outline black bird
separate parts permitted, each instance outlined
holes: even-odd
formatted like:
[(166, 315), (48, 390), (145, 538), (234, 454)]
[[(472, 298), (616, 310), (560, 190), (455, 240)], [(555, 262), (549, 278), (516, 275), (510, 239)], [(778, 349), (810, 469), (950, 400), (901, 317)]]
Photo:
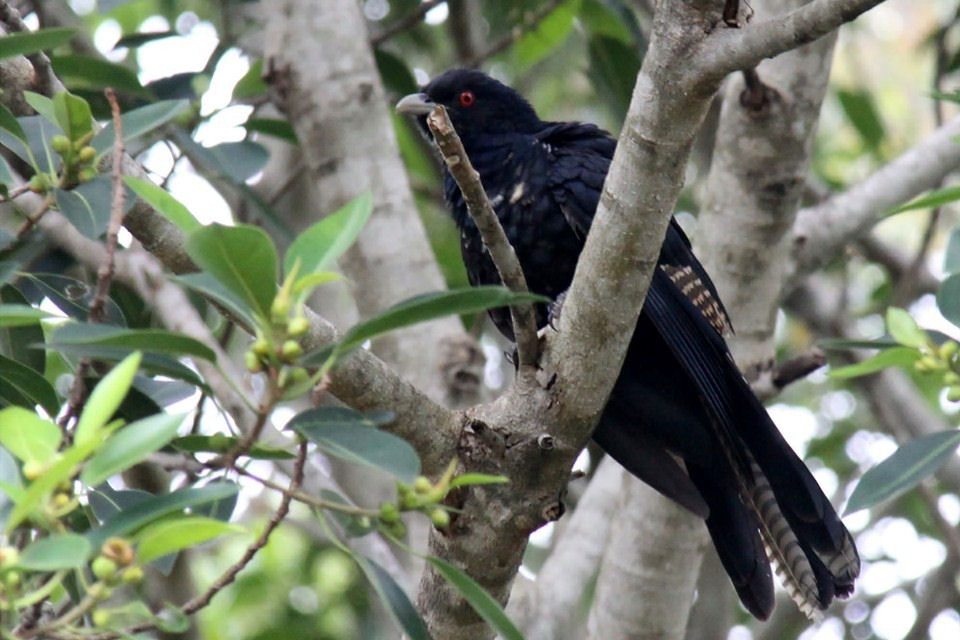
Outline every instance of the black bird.
[[(691, 250), (690, 242), (676, 222), (671, 220), (655, 273), (618, 379), (592, 438), (634, 475), (704, 519), (716, 549), (745, 607), (757, 618), (767, 619), (774, 605), (771, 560), (800, 609), (810, 617), (852, 591), (861, 565), (853, 540), (807, 468), (787, 444), (733, 362), (724, 339), (731, 326), (713, 283)], [(427, 134), (426, 116), (437, 103), (445, 106), (521, 264), (530, 290), (555, 299), (569, 287), (617, 143), (608, 133), (589, 123), (541, 121), (528, 103), (515, 91), (477, 70), (452, 69), (435, 78), (422, 92), (401, 99), (397, 111), (414, 114)], [(472, 285), (501, 283), (453, 177), (445, 173), (445, 195), (461, 234), (461, 250)], [(514, 338), (508, 309), (497, 309), (490, 314), (501, 333)], [(537, 309), (540, 327), (547, 322), (547, 307)]]

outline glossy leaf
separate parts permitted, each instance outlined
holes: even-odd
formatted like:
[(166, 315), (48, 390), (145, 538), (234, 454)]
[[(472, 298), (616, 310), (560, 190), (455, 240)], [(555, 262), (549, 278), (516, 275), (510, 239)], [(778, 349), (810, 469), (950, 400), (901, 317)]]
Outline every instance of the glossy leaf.
[[(59, 209), (70, 222), (74, 226), (88, 238), (96, 240), (106, 231), (109, 222), (112, 199), (112, 188), (110, 176), (101, 175), (70, 190), (54, 189), (54, 195)], [(127, 199), (128, 204), (132, 201)]]
[(76, 29), (68, 28), (51, 28), (34, 31), (27, 31), (7, 34), (0, 38), (0, 59), (21, 55), (26, 55), (53, 48), (69, 42), (76, 34)]
[(84, 99), (67, 92), (56, 93), (53, 99), (54, 113), (57, 122), (67, 137), (72, 141), (77, 141), (87, 134), (93, 132), (93, 116), (89, 105)]
[(960, 271), (960, 226), (953, 228), (949, 238), (945, 255), (944, 264), (944, 271), (948, 274), (952, 274)]
[(926, 332), (919, 327), (914, 319), (906, 310), (895, 307), (889, 307), (886, 314), (886, 324), (888, 332), (901, 345), (914, 348), (920, 348), (928, 345), (930, 340)]
[(112, 417), (126, 395), (142, 360), (141, 352), (133, 352), (111, 370), (92, 391), (77, 422), (74, 434), (74, 441), (79, 444), (92, 440)]
[(217, 356), (212, 349), (198, 340), (183, 334), (159, 329), (133, 329), (101, 324), (72, 322), (60, 326), (49, 341), (48, 347), (56, 348), (74, 345), (91, 345), (164, 354), (179, 356), (187, 355), (214, 362)]
[(263, 59), (258, 59), (251, 64), (247, 73), (238, 81), (233, 90), (233, 100), (240, 100), (248, 99), (263, 95), (267, 93), (268, 87), (262, 78), (262, 73)]
[[(206, 387), (202, 378), (192, 369), (181, 363), (174, 357), (157, 353), (143, 353), (141, 365), (141, 369), (146, 373), (165, 376), (177, 379), (198, 387)], [(119, 362), (131, 354), (132, 350), (128, 348), (112, 347), (83, 344), (61, 344), (55, 349), (58, 354), (79, 357), (88, 357), (92, 359), (107, 362)], [(49, 344), (43, 346), (50, 348)]]
[(15, 137), (24, 143), (27, 141), (26, 134), (15, 116), (4, 105), (0, 104), (0, 128), (7, 131)]
[[(147, 133), (171, 120), (189, 107), (189, 100), (164, 100), (129, 111), (123, 115), (121, 121), (124, 141), (127, 142)], [(106, 152), (112, 147), (115, 136), (113, 125), (111, 121), (91, 140), (91, 145), (97, 150), (98, 154)]]
[(79, 568), (85, 565), (93, 550), (87, 539), (80, 535), (73, 533), (67, 533), (43, 538), (35, 541), (23, 549), (16, 566), (26, 570), (39, 571), (55, 571), (63, 569)]
[(846, 510), (847, 514), (875, 505), (915, 486), (925, 478), (933, 473), (952, 456), (960, 443), (960, 430), (949, 430), (920, 437), (905, 444), (885, 460), (865, 473), (852, 493)]
[(41, 309), (22, 304), (0, 304), (0, 328), (29, 326), (36, 324), (40, 319), (51, 317), (51, 314)]
[(173, 280), (212, 300), (221, 306), (235, 318), (244, 321), (248, 327), (253, 327), (255, 323), (249, 306), (239, 297), (235, 295), (209, 273), (195, 273), (179, 276), (170, 276)]
[(62, 440), (62, 433), (59, 427), (49, 420), (42, 418), (32, 411), (21, 407), (8, 407), (0, 411), (0, 444), (21, 461), (33, 461), (46, 464), (58, 450)]
[(368, 418), (359, 413), (346, 408), (320, 407), (302, 412), (290, 420), (286, 427), (294, 430), (317, 445), (319, 449), (328, 454), (346, 461), (380, 469), (404, 482), (412, 482), (420, 470), (420, 462), (416, 452), (411, 445), (399, 437), (372, 427)]
[(423, 620), (403, 590), (386, 570), (369, 558), (358, 555), (353, 556), (374, 588), (377, 594), (410, 640), (430, 640), (431, 637)]
[(883, 351), (859, 363), (831, 370), (829, 376), (835, 379), (848, 379), (874, 373), (887, 368), (897, 366), (910, 366), (922, 356), (916, 349), (905, 347), (895, 347)]
[(960, 327), (960, 273), (954, 273), (945, 279), (941, 284), (936, 296), (938, 308), (944, 317), (955, 325)]
[(0, 522), (6, 521), (13, 506), (13, 498), (10, 496), (17, 496), (22, 495), (23, 491), (19, 464), (9, 452), (0, 445)]
[(461, 570), (443, 559), (429, 555), (426, 559), (457, 591), (470, 605), (481, 618), (503, 638), (507, 640), (524, 640), (524, 636), (507, 615), (500, 604), (474, 580)]
[(223, 143), (206, 149), (216, 161), (223, 174), (232, 180), (239, 183), (249, 179), (262, 170), (269, 158), (269, 152), (261, 145), (253, 141), (245, 140), (244, 141)]
[(188, 239), (186, 250), (197, 265), (212, 275), (237, 298), (266, 318), (270, 318), (270, 308), (277, 289), (277, 254), (271, 238), (261, 229), (250, 225), (230, 227), (214, 224), (197, 230)]
[(192, 516), (161, 521), (146, 527), (138, 535), (137, 558), (145, 564), (163, 556), (210, 540), (228, 533), (240, 533), (246, 531), (243, 527), (204, 517)]
[(854, 127), (867, 147), (872, 150), (877, 150), (885, 135), (885, 130), (872, 96), (869, 92), (862, 90), (853, 91), (841, 89), (836, 92), (842, 108), (850, 122)]
[(887, 215), (890, 215), (910, 210), (922, 209), (938, 207), (955, 201), (960, 200), (960, 185), (953, 185), (932, 191), (919, 198), (897, 207), (887, 212)]
[(124, 181), (129, 188), (148, 204), (188, 235), (202, 226), (188, 209), (168, 192), (151, 181), (130, 176), (125, 176)]
[(389, 331), (449, 315), (474, 313), (488, 309), (514, 305), (548, 301), (546, 297), (528, 293), (514, 293), (502, 286), (482, 286), (444, 291), (425, 294), (408, 299), (365, 321), (356, 325), (347, 331), (336, 348), (339, 353), (344, 353), (361, 345), (366, 341)]
[(271, 136), (283, 140), (292, 144), (298, 144), (298, 139), (292, 125), (286, 120), (270, 118), (250, 118), (243, 126), (250, 132), (256, 132)]
[(25, 100), (38, 114), (42, 116), (48, 121), (53, 124), (57, 124), (57, 119), (54, 104), (52, 99), (44, 95), (26, 90), (23, 95)]
[(150, 92), (144, 89), (134, 71), (126, 67), (103, 59), (99, 57), (72, 54), (51, 57), (51, 64), (58, 77), (68, 86), (72, 88), (101, 91), (107, 87), (111, 87), (122, 92), (143, 97), (150, 97)]
[(44, 408), (49, 415), (56, 415), (59, 409), (59, 401), (55, 391), (49, 382), (40, 374), (34, 370), (16, 361), (0, 355), (0, 397), (9, 403), (31, 409), (38, 404)]
[(641, 57), (633, 46), (619, 39), (606, 35), (595, 34), (591, 36), (588, 42), (589, 70), (588, 76), (598, 95), (604, 102), (618, 122), (623, 122), (632, 96), (632, 92), (641, 63)]
[(183, 415), (173, 415), (162, 413), (134, 422), (113, 433), (86, 464), (80, 477), (82, 482), (88, 486), (97, 485), (113, 475), (142, 461), (149, 455), (167, 444), (176, 436), (178, 427), (183, 421)]
[(300, 260), (299, 276), (307, 275), (330, 268), (337, 259), (341, 255), (352, 245), (368, 221), (373, 209), (371, 192), (364, 192), (336, 211), (313, 225), (296, 237), (284, 256), (284, 274), (289, 275), (296, 260)]
[(823, 349), (830, 350), (870, 349), (887, 349), (900, 346), (898, 342), (890, 339), (884, 339), (871, 340), (830, 339), (822, 339), (817, 341), (817, 346)]
[(44, 342), (44, 331), (39, 317), (29, 321), (30, 313), (50, 315), (45, 312), (30, 305), (26, 297), (17, 289), (10, 285), (0, 285), (0, 347), (0, 354), (10, 358), (41, 374), (46, 371), (46, 353), (34, 345)]
[(234, 496), (240, 488), (237, 484), (226, 482), (216, 482), (204, 486), (178, 490), (172, 493), (146, 499), (124, 510), (103, 523), (102, 525), (87, 532), (86, 536), (94, 548), (100, 548), (105, 540), (113, 536), (128, 536), (149, 523), (167, 515), (181, 511), (188, 507), (194, 507)]
[(380, 75), (387, 90), (398, 96), (402, 96), (414, 93), (419, 90), (414, 75), (403, 58), (383, 49), (378, 48), (374, 52), (376, 64)]
[[(31, 284), (35, 286), (55, 305), (68, 316), (81, 320), (86, 320), (89, 308), (93, 301), (96, 293), (95, 288), (82, 281), (58, 274), (40, 273), (29, 273), (27, 276)], [(118, 305), (112, 300), (108, 298), (104, 307), (106, 322), (117, 325), (125, 324), (124, 316)]]
[(574, 22), (580, 3), (575, 0), (568, 0), (555, 8), (543, 19), (533, 27), (524, 31), (521, 37), (513, 46), (515, 51), (517, 63), (524, 68), (528, 68), (547, 56), (567, 39), (573, 30)]

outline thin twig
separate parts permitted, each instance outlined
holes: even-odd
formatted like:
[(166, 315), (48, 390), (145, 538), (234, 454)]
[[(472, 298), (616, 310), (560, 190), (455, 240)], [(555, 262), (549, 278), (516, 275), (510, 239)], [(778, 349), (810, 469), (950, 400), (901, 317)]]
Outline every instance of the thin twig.
[(288, 487), (283, 493), (280, 505), (261, 534), (247, 549), (241, 559), (232, 566), (202, 594), (184, 604), (181, 608), (184, 614), (191, 614), (208, 605), (214, 596), (226, 586), (233, 582), (238, 574), (252, 559), (257, 552), (266, 545), (272, 533), (288, 514), (293, 494), (297, 492), (303, 480), (307, 448), (306, 441), (299, 443), (297, 458), (295, 462), (293, 476)]
[(255, 481), (270, 489), (284, 491), (290, 495), (292, 499), (314, 507), (335, 511), (351, 515), (365, 516), (376, 516), (379, 511), (340, 503), (315, 497), (301, 491), (292, 491), (283, 487), (269, 479), (260, 477), (241, 467), (234, 467), (238, 473)]
[[(105, 310), (111, 284), (115, 271), (115, 262), (118, 232), (123, 220), (125, 193), (121, 171), (124, 151), (121, 112), (112, 88), (107, 88), (104, 93), (110, 105), (115, 129), (115, 135), (112, 153), (112, 195), (110, 215), (107, 229), (105, 258), (98, 269), (96, 293), (87, 313), (87, 321), (93, 323), (102, 323), (105, 318)], [(66, 409), (61, 415), (58, 421), (59, 426), (65, 430), (72, 417), (78, 415), (86, 399), (86, 391), (84, 379), (91, 366), (91, 358), (83, 358), (78, 365), (68, 396)]]
[(383, 31), (370, 39), (371, 46), (376, 47), (399, 33), (408, 29), (416, 24), (433, 8), (447, 1), (448, 0), (429, 0), (419, 5), (418, 8)]
[(464, 62), (465, 67), (477, 67), (488, 59), (504, 51), (517, 41), (527, 32), (531, 31), (555, 9), (566, 0), (551, 0), (534, 12), (528, 13), (523, 16), (520, 23), (514, 27), (511, 31), (485, 50)]
[(31, 214), (27, 215), (26, 219), (16, 233), (16, 237), (20, 239), (36, 225), (43, 216), (51, 207), (53, 203), (53, 198), (52, 194), (48, 194), (37, 211)]
[[(484, 243), (503, 283), (513, 292), (527, 292), (528, 288), (520, 263), (485, 192), (478, 173), (473, 167), (459, 137), (442, 105), (437, 105), (427, 118), (427, 122), (450, 173), (459, 186), (469, 213), (479, 230)], [(538, 362), (539, 346), (535, 312), (531, 304), (510, 307), (520, 366), (533, 366)]]

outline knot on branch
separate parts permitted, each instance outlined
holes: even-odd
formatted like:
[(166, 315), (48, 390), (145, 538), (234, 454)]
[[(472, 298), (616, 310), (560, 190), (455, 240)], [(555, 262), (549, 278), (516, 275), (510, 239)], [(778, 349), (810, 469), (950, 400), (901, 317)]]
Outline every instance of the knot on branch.
[(744, 77), (745, 87), (739, 97), (740, 105), (753, 117), (758, 119), (768, 117), (771, 113), (773, 106), (782, 102), (782, 97), (777, 90), (763, 83), (755, 69), (747, 69), (742, 72)]
[(462, 429), (458, 447), (459, 451), (459, 457), (467, 467), (475, 467), (487, 463), (487, 465), (494, 464), (491, 460), (502, 459), (507, 447), (506, 437), (493, 429), (489, 425), (482, 421), (474, 419), (469, 419)]

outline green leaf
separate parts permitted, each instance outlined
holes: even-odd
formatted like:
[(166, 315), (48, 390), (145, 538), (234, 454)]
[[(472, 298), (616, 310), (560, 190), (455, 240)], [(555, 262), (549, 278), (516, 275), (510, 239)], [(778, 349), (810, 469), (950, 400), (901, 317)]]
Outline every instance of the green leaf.
[(342, 279), (342, 275), (335, 272), (324, 271), (314, 273), (301, 277), (297, 278), (291, 291), (295, 294), (299, 294), (305, 291), (312, 290), (318, 286)]
[(641, 64), (641, 58), (635, 47), (619, 39), (606, 35), (595, 34), (591, 36), (588, 42), (589, 70), (588, 76), (598, 95), (602, 99), (618, 122), (623, 122), (628, 109), (637, 75)]
[(907, 347), (918, 348), (924, 347), (930, 344), (930, 339), (925, 331), (919, 327), (914, 319), (906, 310), (895, 307), (889, 307), (886, 314), (886, 321), (887, 329), (891, 336), (900, 344)]
[(147, 352), (178, 356), (187, 355), (214, 362), (217, 356), (212, 349), (198, 340), (183, 334), (159, 329), (129, 329), (111, 325), (75, 322), (60, 325), (49, 341), (48, 348), (56, 348), (74, 345), (92, 345), (124, 349), (129, 351), (140, 350)]
[(960, 327), (960, 273), (954, 273), (945, 279), (941, 284), (936, 297), (939, 309), (946, 319), (955, 325)]
[(379, 48), (374, 51), (376, 64), (384, 85), (387, 90), (399, 96), (415, 93), (418, 91), (418, 86), (412, 73), (403, 58)]
[(492, 475), (477, 473), (465, 473), (457, 476), (452, 479), (449, 485), (450, 489), (463, 486), (476, 485), (497, 484), (509, 482), (509, 478), (501, 475)]
[(99, 549), (108, 538), (115, 536), (128, 536), (144, 526), (160, 518), (187, 508), (202, 505), (232, 497), (239, 491), (239, 485), (227, 482), (215, 482), (199, 488), (195, 487), (179, 490), (171, 493), (142, 500), (120, 512), (106, 521), (102, 525), (87, 532), (86, 537), (95, 549)]
[(376, 592), (410, 640), (432, 640), (423, 620), (403, 590), (389, 574), (374, 561), (364, 556), (354, 554), (354, 558), (365, 574)]
[(900, 346), (898, 342), (890, 339), (862, 340), (838, 339), (822, 339), (817, 341), (817, 346), (823, 349), (831, 350), (870, 349), (887, 349)]
[(212, 275), (234, 295), (265, 318), (270, 318), (270, 308), (277, 291), (277, 254), (271, 238), (262, 229), (249, 225), (240, 225), (233, 227), (213, 224), (199, 229), (189, 236), (186, 248), (188, 253), (197, 265)]
[(110, 371), (91, 392), (77, 423), (74, 435), (74, 441), (78, 444), (93, 440), (114, 414), (129, 390), (142, 359), (142, 354), (137, 351), (128, 356)]
[(93, 119), (90, 107), (86, 100), (67, 92), (60, 92), (53, 97), (54, 113), (57, 122), (68, 138), (72, 141), (77, 141), (87, 134), (93, 132)]
[(99, 91), (109, 87), (125, 93), (142, 97), (150, 97), (151, 93), (142, 86), (135, 72), (127, 67), (96, 57), (71, 54), (60, 56), (53, 56), (50, 60), (52, 66), (58, 77), (68, 86), (72, 88)]
[(32, 369), (16, 361), (0, 355), (0, 398), (6, 399), (10, 403), (32, 409), (37, 404), (41, 405), (49, 415), (56, 415), (59, 409), (59, 402), (55, 391), (51, 385), (43, 376)]
[(0, 304), (0, 327), (4, 328), (9, 327), (18, 327), (34, 325), (41, 319), (51, 317), (52, 314), (37, 308), (28, 305), (16, 304)]
[(299, 275), (307, 275), (327, 269), (352, 245), (368, 221), (373, 209), (371, 193), (367, 191), (356, 197), (341, 208), (313, 225), (296, 237), (284, 256), (284, 274), (289, 275), (297, 258), (301, 260)]
[(170, 276), (171, 279), (214, 301), (221, 306), (236, 319), (241, 320), (250, 328), (256, 325), (250, 309), (243, 300), (235, 295), (219, 282), (215, 277), (208, 273), (194, 273), (180, 276)]
[(843, 111), (862, 139), (866, 147), (873, 151), (877, 150), (885, 135), (884, 126), (874, 103), (872, 94), (863, 90), (850, 90), (838, 89), (837, 94)]
[[(59, 209), (70, 222), (74, 226), (87, 237), (94, 240), (98, 240), (108, 227), (112, 203), (112, 187), (111, 178), (105, 175), (101, 175), (70, 190), (54, 189), (54, 195)], [(132, 199), (127, 199), (127, 205), (131, 203)]]
[(57, 119), (53, 100), (41, 94), (29, 91), (24, 91), (24, 97), (27, 103), (39, 114), (48, 120), (50, 123), (57, 124)]
[(287, 120), (268, 118), (250, 118), (244, 125), (248, 132), (256, 132), (275, 137), (295, 145), (298, 144), (298, 139), (292, 126)]
[(79, 568), (85, 565), (93, 550), (86, 538), (74, 533), (66, 533), (37, 540), (27, 546), (21, 553), (16, 565), (22, 569), (34, 571), (55, 571), (63, 569)]
[(4, 129), (21, 141), (25, 143), (27, 142), (26, 134), (14, 115), (4, 105), (0, 104), (0, 128)]
[(161, 521), (144, 528), (138, 536), (137, 556), (139, 561), (147, 563), (163, 556), (207, 541), (228, 533), (241, 533), (245, 531), (244, 527), (223, 522), (215, 519), (197, 516), (193, 516)]
[(10, 513), (6, 523), (6, 531), (8, 532), (15, 528), (34, 512), (36, 508), (48, 499), (56, 487), (73, 476), (79, 463), (89, 456), (100, 443), (108, 430), (104, 429), (95, 434), (83, 442), (77, 442), (72, 446), (62, 452), (60, 457), (41, 475), (33, 481), (23, 493), (15, 497), (15, 507)]
[[(184, 111), (189, 107), (189, 100), (164, 100), (135, 109), (123, 114), (121, 121), (124, 141), (128, 142), (166, 123)], [(112, 122), (106, 125), (93, 139), (90, 144), (101, 154), (111, 149), (115, 138), (114, 128)]]
[(859, 363), (831, 370), (828, 377), (835, 379), (848, 379), (874, 373), (887, 368), (898, 366), (902, 367), (911, 365), (922, 357), (916, 349), (905, 347), (894, 347), (881, 352)]
[(573, 0), (559, 5), (531, 29), (526, 30), (514, 46), (517, 62), (523, 68), (528, 68), (541, 60), (566, 41), (573, 29), (574, 23), (579, 7), (579, 1)]
[[(62, 311), (70, 317), (82, 320), (86, 320), (89, 308), (96, 296), (96, 289), (83, 281), (57, 274), (35, 272), (22, 274), (31, 284), (35, 286), (54, 304)], [(107, 323), (123, 325), (125, 321), (122, 311), (112, 299), (108, 298), (104, 309)]]
[(262, 78), (263, 59), (258, 59), (251, 64), (247, 73), (238, 81), (233, 90), (233, 100), (244, 100), (254, 98), (266, 94), (269, 88)]
[(474, 580), (461, 570), (448, 562), (435, 556), (429, 556), (425, 559), (457, 590), (483, 620), (501, 636), (507, 640), (524, 640), (523, 635), (507, 615), (500, 604)]
[(865, 473), (851, 495), (845, 513), (849, 514), (862, 509), (871, 507), (913, 487), (936, 470), (949, 459), (960, 444), (960, 430), (949, 430), (920, 437), (905, 444), (885, 460)]
[(947, 246), (944, 263), (944, 271), (948, 274), (952, 274), (960, 271), (960, 226), (953, 229), (950, 235)]
[(320, 407), (302, 412), (292, 418), (286, 426), (317, 444), (318, 448), (328, 454), (346, 461), (383, 470), (403, 482), (412, 482), (420, 471), (420, 460), (412, 446), (404, 440), (394, 435), (372, 427), (370, 418), (348, 408)]
[(13, 507), (14, 497), (19, 498), (23, 493), (22, 482), (19, 465), (10, 453), (0, 445), (0, 522), (5, 521)]
[(923, 196), (886, 212), (885, 215), (891, 215), (910, 210), (933, 208), (941, 206), (955, 201), (960, 200), (960, 185), (954, 185), (932, 191)]
[(62, 434), (60, 428), (52, 422), (38, 416), (34, 412), (21, 407), (8, 407), (0, 411), (0, 444), (23, 462), (32, 461), (44, 464), (51, 460), (59, 448), (62, 440)]
[(222, 143), (206, 149), (218, 166), (219, 170), (230, 180), (241, 183), (257, 174), (266, 164), (269, 159), (269, 152), (261, 145), (248, 139), (243, 141)]
[[(236, 448), (241, 439), (221, 434), (216, 434), (211, 436), (203, 435), (189, 435), (174, 439), (170, 444), (177, 450), (192, 453), (202, 452), (223, 454)], [(290, 459), (296, 457), (287, 450), (259, 445), (253, 445), (244, 455), (253, 459), (265, 459), (269, 460)]]
[(148, 204), (188, 235), (202, 226), (188, 209), (168, 192), (150, 181), (129, 176), (125, 176), (124, 181), (129, 188)]
[(546, 297), (528, 293), (514, 293), (502, 286), (483, 286), (457, 289), (420, 295), (399, 303), (364, 322), (360, 323), (349, 329), (338, 344), (336, 350), (338, 354), (345, 353), (361, 345), (366, 341), (389, 331), (449, 315), (474, 313), (493, 308), (549, 301)]
[(617, 39), (625, 44), (630, 44), (632, 40), (630, 29), (625, 24), (624, 16), (619, 14), (613, 9), (609, 7), (605, 3), (598, 0), (582, 0), (578, 19), (592, 35), (601, 35)]
[(0, 59), (21, 55), (27, 55), (41, 51), (55, 48), (70, 41), (76, 33), (76, 29), (68, 28), (51, 28), (28, 32), (21, 32), (8, 34), (0, 37)]
[(80, 478), (86, 486), (95, 486), (115, 474), (126, 469), (143, 460), (149, 455), (169, 443), (176, 435), (178, 427), (183, 421), (183, 415), (158, 414), (132, 423), (111, 435), (85, 466)]

